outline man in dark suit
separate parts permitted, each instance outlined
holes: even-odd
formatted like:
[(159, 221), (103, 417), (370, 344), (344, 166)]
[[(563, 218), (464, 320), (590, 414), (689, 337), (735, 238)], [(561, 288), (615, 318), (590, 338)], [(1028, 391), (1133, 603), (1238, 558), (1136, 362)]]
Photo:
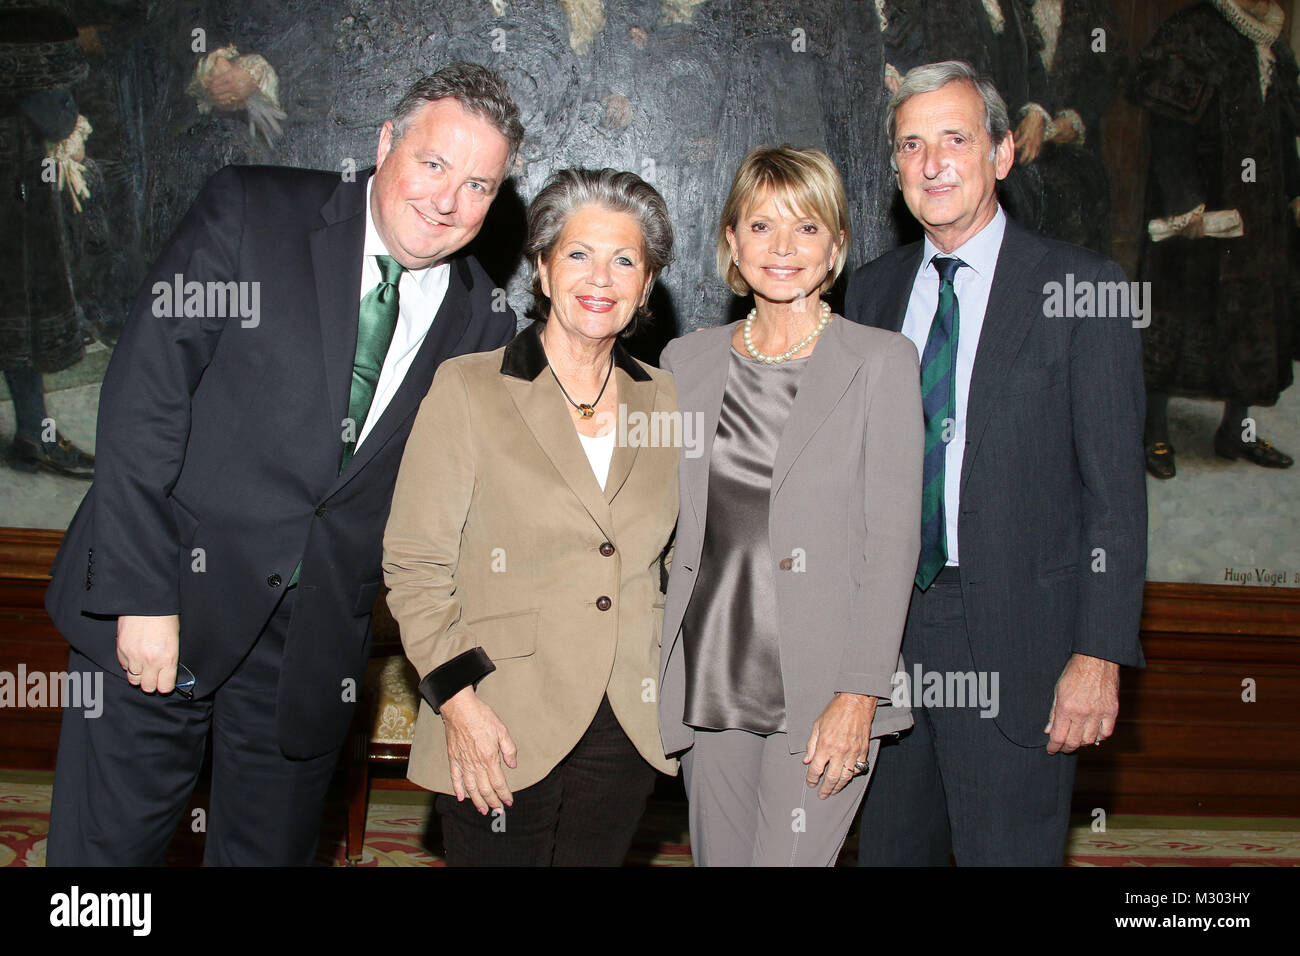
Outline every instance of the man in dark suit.
[(1140, 347), (1131, 292), (1119, 266), (1085, 249), (1033, 235), (1003, 215), (995, 189), (1015, 158), (1006, 109), (994, 86), (965, 63), (950, 61), (916, 68), (905, 77), (886, 114), (894, 167), (907, 206), (924, 228), (925, 240), (881, 256), (852, 275), (845, 312), (851, 320), (904, 333), (919, 348), (926, 432), (921, 555), (902, 647), (904, 670), (896, 689), (913, 707), (915, 727), (882, 750), (863, 808), (859, 861), (866, 865), (945, 865), (953, 854), (958, 864), (1061, 864), (1078, 747), (1101, 743), (1116, 727), (1120, 665), (1143, 666), (1138, 630), (1145, 570), (1146, 514), (1142, 447), (1143, 397)]
[(226, 167), (209, 181), (159, 257), (133, 308), (105, 377), (99, 406), (97, 475), (56, 557), (46, 608), (72, 646), (69, 670), (106, 672), (103, 717), (92, 721), (73, 709), (65, 713), (55, 778), (48, 853), (50, 864), (160, 864), (199, 773), (209, 727), (213, 737), (213, 785), (205, 817), (207, 864), (305, 864), (312, 860), (325, 792), (343, 744), (368, 657), (371, 609), (381, 586), (381, 539), (404, 443), (438, 363), (449, 356), (498, 348), (514, 337), (515, 321), (477, 261), (459, 251), (476, 235), (523, 136), (518, 110), (500, 77), (474, 64), (456, 64), (416, 82), (379, 133), (376, 168), (358, 176), (265, 167)]

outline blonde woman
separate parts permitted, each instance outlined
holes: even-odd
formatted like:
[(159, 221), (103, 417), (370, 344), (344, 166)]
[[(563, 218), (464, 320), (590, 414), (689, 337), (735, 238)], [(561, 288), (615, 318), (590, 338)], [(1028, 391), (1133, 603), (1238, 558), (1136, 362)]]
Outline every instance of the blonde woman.
[(690, 809), (691, 847), (697, 865), (833, 865), (867, 785), (879, 737), (909, 727), (911, 713), (889, 703), (918, 554), (923, 433), (917, 352), (902, 335), (848, 323), (820, 300), (844, 268), (849, 232), (844, 186), (831, 160), (821, 151), (783, 146), (755, 148), (740, 164), (722, 213), (717, 243), (719, 273), (735, 294), (754, 296), (747, 319), (680, 337), (666, 347), (660, 364), (674, 374), (682, 413), (704, 415), (704, 453), (680, 460), (681, 510), (666, 603), (659, 718), (666, 752), (681, 752)]

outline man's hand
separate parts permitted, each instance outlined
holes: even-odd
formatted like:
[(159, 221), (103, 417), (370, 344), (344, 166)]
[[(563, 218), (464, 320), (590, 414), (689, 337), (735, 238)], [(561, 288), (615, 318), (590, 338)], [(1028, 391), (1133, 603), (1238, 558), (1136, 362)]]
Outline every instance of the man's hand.
[(1044, 732), (1050, 735), (1047, 752), (1053, 754), (1060, 752), (1072, 753), (1081, 746), (1099, 743), (1113, 734), (1118, 713), (1119, 664), (1110, 661), (1077, 653), (1072, 655), (1056, 684), (1051, 712)]
[(1300, 228), (1300, 197), (1292, 200), (1289, 205), (1289, 209), (1295, 223)]
[(179, 615), (163, 616), (119, 616), (117, 627), (117, 655), (119, 662), (127, 674), (127, 681), (148, 693), (159, 692), (165, 694), (174, 691), (179, 651)]
[(489, 706), (477, 698), (472, 687), (466, 687), (446, 701), (439, 710), (445, 725), (451, 778), (457, 801), (464, 800), (467, 794), (481, 814), (513, 804), (513, 796), (506, 783), (500, 762), (502, 758), (511, 769), (517, 768), (516, 748), (505, 726)]
[(1076, 128), (1073, 124), (1058, 117), (1054, 125), (1054, 132), (1050, 142), (1062, 145), (1074, 142), (1078, 137), (1078, 132)]
[(806, 782), (812, 788), (820, 777), (819, 799), (824, 799), (840, 791), (857, 773), (855, 764), (868, 760), (871, 726), (878, 701), (877, 697), (841, 692), (836, 695), (815, 722), (807, 744), (807, 752), (803, 760), (808, 767)]
[(214, 63), (208, 83), (208, 90), (217, 109), (225, 111), (234, 111), (244, 108), (248, 97), (259, 89), (256, 80), (248, 70), (232, 63), (227, 59), (218, 57)]
[(1045, 125), (1044, 115), (1038, 109), (1030, 109), (1024, 115), (1014, 133), (1014, 141), (1017, 147), (1017, 154), (1019, 161), (1023, 164), (1030, 164), (1036, 160), (1042, 147)]
[(1201, 211), (1196, 211), (1191, 214), (1191, 217), (1188, 222), (1179, 233), (1180, 236), (1190, 239), (1196, 239), (1203, 238), (1205, 234), (1204, 230), (1203, 215)]

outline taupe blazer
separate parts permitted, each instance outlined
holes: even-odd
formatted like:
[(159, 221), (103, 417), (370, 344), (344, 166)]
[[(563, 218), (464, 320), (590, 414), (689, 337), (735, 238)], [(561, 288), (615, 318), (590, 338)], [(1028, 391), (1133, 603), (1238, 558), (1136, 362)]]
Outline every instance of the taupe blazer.
[[(496, 668), (477, 682), (477, 693), (503, 721), (518, 748), (518, 767), (503, 768), (508, 786), (516, 791), (539, 781), (577, 744), (607, 693), (615, 716), (642, 756), (659, 771), (676, 773), (676, 761), (664, 756), (655, 706), (663, 607), (660, 564), (678, 512), (677, 448), (616, 445), (603, 494), (572, 424), (566, 401), (549, 368), (534, 324), (504, 348), (444, 362), (418, 412), (400, 469), (384, 541), (384, 571), (405, 651), (421, 678), (454, 669), (464, 653), (480, 647)], [(619, 400), (627, 414), (676, 411), (675, 391), (670, 375), (640, 364), (618, 345), (614, 348)], [(408, 778), (429, 790), (452, 793), (443, 719), (422, 700), (409, 765)]]
[[(813, 723), (839, 690), (881, 697), (873, 724), (873, 738), (910, 727), (911, 711), (889, 705), (920, 547), (920, 502), (924, 432), (916, 348), (904, 336), (854, 324), (836, 316), (823, 333), (804, 372), (775, 456), (769, 511), (769, 533), (777, 600), (781, 669), (791, 754), (804, 751)], [(702, 417), (702, 448), (684, 450), (678, 469), (682, 498), (666, 605), (660, 687), (660, 725), (666, 753), (677, 753), (693, 745), (694, 729), (683, 723), (686, 678), (680, 627), (694, 590), (708, 512), (709, 463), (730, 367), (732, 325), (693, 332), (668, 344), (660, 361), (673, 374), (682, 415)]]

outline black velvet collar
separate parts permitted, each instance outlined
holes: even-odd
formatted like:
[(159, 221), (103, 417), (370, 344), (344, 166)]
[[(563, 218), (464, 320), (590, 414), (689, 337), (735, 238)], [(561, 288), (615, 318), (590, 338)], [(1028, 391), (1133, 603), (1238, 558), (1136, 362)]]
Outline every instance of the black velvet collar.
[[(505, 347), (501, 369), (501, 374), (532, 381), (548, 368), (548, 362), (539, 337), (544, 322), (535, 321), (523, 330)], [(614, 365), (624, 371), (633, 381), (642, 382), (650, 381), (651, 377), (636, 361), (624, 347), (621, 342), (616, 340), (613, 346)]]

